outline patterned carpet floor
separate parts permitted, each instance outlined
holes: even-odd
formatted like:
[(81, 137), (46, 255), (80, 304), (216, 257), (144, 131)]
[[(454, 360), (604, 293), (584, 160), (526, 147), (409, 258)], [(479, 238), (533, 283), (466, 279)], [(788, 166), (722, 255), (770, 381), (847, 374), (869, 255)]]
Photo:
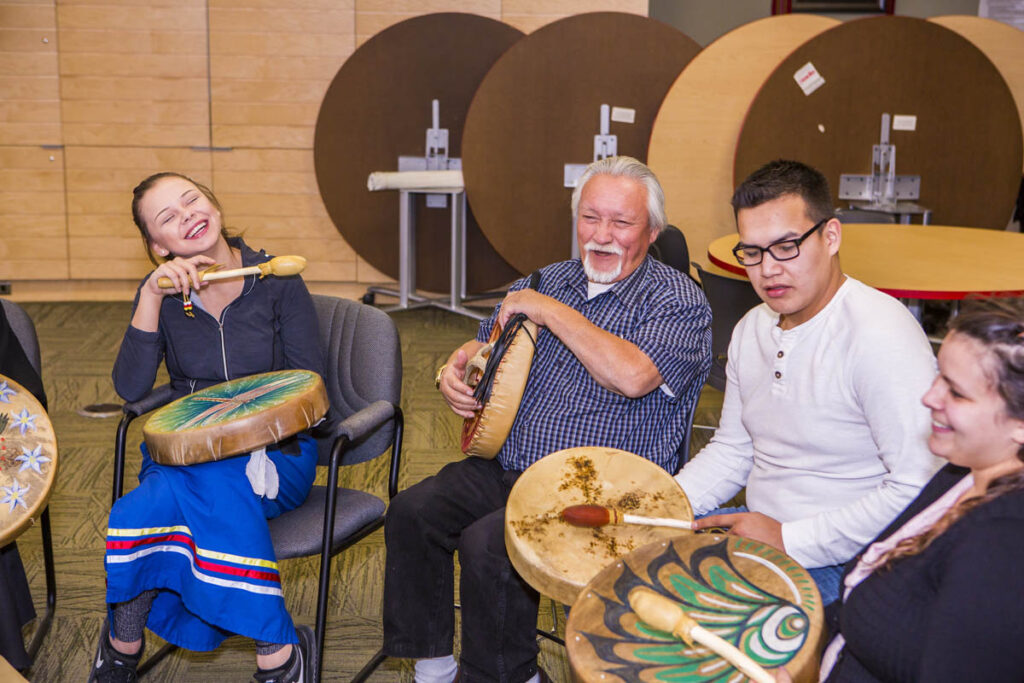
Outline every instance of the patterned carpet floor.
[[(53, 625), (28, 676), (32, 682), (85, 681), (104, 614), (103, 546), (111, 497), (113, 446), (117, 418), (98, 419), (79, 415), (78, 409), (88, 404), (118, 402), (109, 374), (131, 311), (128, 303), (24, 303), (38, 330), (43, 358), (43, 376), (59, 446), (59, 474), (50, 503), (56, 561), (57, 609)], [(433, 308), (393, 313), (402, 339), (403, 367), (403, 408), (407, 420), (400, 485), (404, 487), (430, 475), (450, 460), (461, 458), (457, 446), (461, 421), (448, 410), (433, 386), (434, 373), (451, 350), (475, 334), (476, 321)], [(379, 531), (334, 558), (323, 674), (324, 681), (348, 681), (380, 647), (382, 580), (384, 557), (383, 534)], [(251, 641), (236, 636), (212, 653), (177, 652), (160, 663), (145, 681), (248, 681), (255, 667)], [(282, 561), (281, 570), (287, 603), (296, 622), (314, 623), (318, 564), (316, 559)], [(38, 612), (45, 605), (45, 584), (39, 531), (31, 527), (18, 540)], [(345, 469), (342, 484), (386, 494), (386, 462), (379, 460)], [(555, 681), (569, 681), (565, 649), (543, 640), (540, 661)], [(372, 677), (373, 681), (412, 681), (411, 663), (389, 659)], [(721, 407), (721, 393), (705, 389), (696, 422), (715, 425)], [(131, 428), (126, 488), (136, 483), (141, 419)], [(552, 612), (542, 605), (540, 625), (549, 626)], [(148, 633), (147, 651), (153, 652), (160, 643)], [(706, 438), (699, 430), (695, 438), (695, 451)], [(28, 641), (35, 627), (34, 621), (23, 630)]]

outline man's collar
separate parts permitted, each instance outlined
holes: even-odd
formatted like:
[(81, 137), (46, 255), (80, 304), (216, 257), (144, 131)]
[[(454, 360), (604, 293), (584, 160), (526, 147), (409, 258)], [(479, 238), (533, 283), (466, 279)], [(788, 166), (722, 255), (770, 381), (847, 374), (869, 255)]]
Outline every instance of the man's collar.
[[(652, 256), (646, 255), (637, 268), (625, 278), (613, 284), (612, 288), (605, 293), (613, 293), (625, 307), (629, 308), (637, 304), (641, 295), (640, 286), (651, 266)], [(588, 281), (580, 259), (574, 260), (575, 272), (571, 278), (567, 278), (564, 286), (575, 291), (585, 301), (588, 297)]]

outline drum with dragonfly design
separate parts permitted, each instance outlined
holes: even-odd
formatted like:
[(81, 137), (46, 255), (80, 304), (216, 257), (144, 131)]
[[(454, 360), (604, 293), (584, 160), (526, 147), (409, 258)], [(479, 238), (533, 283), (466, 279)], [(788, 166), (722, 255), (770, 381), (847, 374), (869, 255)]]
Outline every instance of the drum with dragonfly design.
[(317, 373), (306, 370), (283, 370), (243, 377), (209, 387), (178, 399), (155, 411), (143, 428), (144, 438), (153, 460), (163, 465), (185, 465), (218, 460), (272, 444), (305, 430), (317, 423), (327, 412), (329, 405), (322, 378)]

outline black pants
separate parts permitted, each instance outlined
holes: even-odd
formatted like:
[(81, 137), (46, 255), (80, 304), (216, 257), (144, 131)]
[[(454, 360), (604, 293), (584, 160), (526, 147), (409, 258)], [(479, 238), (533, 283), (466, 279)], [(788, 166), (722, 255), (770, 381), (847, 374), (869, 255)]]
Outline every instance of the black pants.
[(383, 609), (384, 651), (389, 656), (415, 658), (437, 657), (452, 653), (454, 633), (454, 550), (458, 550), (461, 569), (460, 588), (462, 643), (460, 662), (463, 682), (496, 681), (503, 683), (523, 683), (537, 672), (536, 626), (539, 595), (519, 577), (508, 558), (504, 542), (504, 507), (515, 480), (522, 473), (502, 470), (497, 461), (469, 458), (446, 465), (440, 472), (400, 493), (391, 503), (384, 526), (387, 551)]
[(32, 663), (28, 656), (22, 639), (21, 628), (36, 616), (25, 572), (21, 562), (16, 543), (12, 543), (0, 548), (0, 656), (4, 657), (16, 669), (25, 669)]

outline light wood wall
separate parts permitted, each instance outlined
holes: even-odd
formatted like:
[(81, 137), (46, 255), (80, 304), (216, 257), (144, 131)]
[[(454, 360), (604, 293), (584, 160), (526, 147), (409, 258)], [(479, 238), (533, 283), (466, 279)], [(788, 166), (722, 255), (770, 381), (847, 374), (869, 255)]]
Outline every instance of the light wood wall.
[(646, 0), (0, 0), (0, 281), (12, 282), (12, 299), (84, 300), (130, 298), (139, 279), (151, 268), (130, 217), (130, 189), (148, 173), (176, 169), (210, 185), (223, 203), (228, 224), (243, 231), (249, 243), (276, 253), (299, 253), (311, 259), (305, 277), (315, 291), (358, 297), (368, 284), (389, 280), (358, 257), (333, 226), (320, 200), (313, 167), (312, 144), (319, 104), (335, 73), (357, 46), (394, 23), (425, 13), (453, 11), (478, 13), (530, 32), (552, 21), (580, 12), (613, 10), (647, 15)]

